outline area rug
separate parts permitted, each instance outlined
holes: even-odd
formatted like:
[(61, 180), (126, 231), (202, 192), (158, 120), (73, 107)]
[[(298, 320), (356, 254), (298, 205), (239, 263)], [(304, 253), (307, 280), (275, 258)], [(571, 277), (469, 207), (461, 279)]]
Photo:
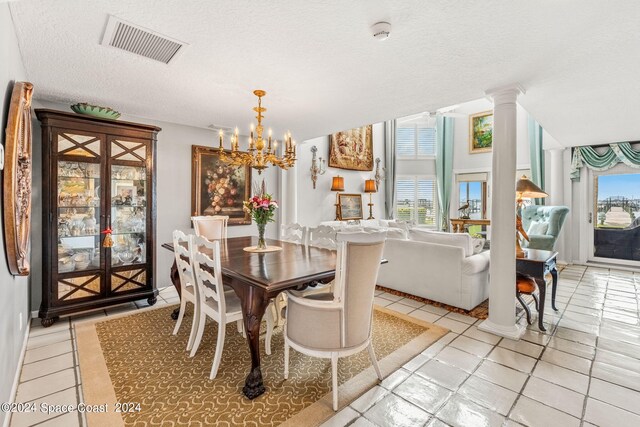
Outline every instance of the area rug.
[[(306, 426), (319, 425), (334, 414), (331, 405), (331, 372), (329, 360), (309, 357), (292, 350), (290, 354), (290, 378), (284, 381), (283, 338), (281, 327), (276, 329), (272, 338), (272, 356), (264, 354), (264, 338), (261, 339), (262, 370), (267, 392), (251, 402), (240, 393), (250, 365), (250, 357), (246, 341), (238, 332), (235, 324), (227, 324), (226, 339), (220, 368), (216, 380), (208, 379), (214, 352), (217, 324), (213, 322), (207, 324), (201, 346), (193, 359), (185, 351), (191, 320), (191, 313), (187, 312), (178, 336), (171, 335), (174, 324), (169, 317), (175, 306), (137, 311), (133, 314), (75, 325), (84, 399), (90, 405), (108, 404), (108, 412), (87, 414), (89, 426), (213, 425), (220, 426), (273, 426), (277, 425)], [(386, 377), (445, 334), (446, 329), (377, 306), (374, 312), (373, 342), (382, 373)], [(379, 382), (368, 359), (367, 351), (339, 360), (340, 407), (345, 406)], [(140, 410), (123, 413), (113, 412), (116, 403), (140, 403)]]

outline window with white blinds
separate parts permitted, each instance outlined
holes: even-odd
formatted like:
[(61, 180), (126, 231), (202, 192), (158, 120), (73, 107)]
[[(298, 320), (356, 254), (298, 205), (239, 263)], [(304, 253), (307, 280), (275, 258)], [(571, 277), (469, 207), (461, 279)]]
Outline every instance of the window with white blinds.
[(396, 216), (397, 220), (412, 221), (419, 225), (425, 225), (436, 226), (437, 206), (436, 186), (435, 179), (417, 176), (400, 176), (396, 178)]
[(436, 135), (435, 128), (416, 124), (398, 125), (396, 132), (396, 155), (400, 158), (407, 158), (428, 157), (435, 156), (436, 152)]

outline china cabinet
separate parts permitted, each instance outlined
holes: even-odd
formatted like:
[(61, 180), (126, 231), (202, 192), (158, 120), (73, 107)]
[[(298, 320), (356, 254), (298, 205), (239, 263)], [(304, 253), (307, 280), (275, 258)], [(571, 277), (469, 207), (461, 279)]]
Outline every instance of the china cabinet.
[[(159, 127), (104, 119), (44, 109), (35, 109), (36, 114), (42, 125), (42, 145), (43, 261), (42, 301), (39, 313), (43, 326), (49, 326), (61, 315), (143, 299), (152, 305), (156, 302), (157, 291), (154, 280), (155, 248), (155, 148)], [(111, 247), (106, 235), (111, 230)]]

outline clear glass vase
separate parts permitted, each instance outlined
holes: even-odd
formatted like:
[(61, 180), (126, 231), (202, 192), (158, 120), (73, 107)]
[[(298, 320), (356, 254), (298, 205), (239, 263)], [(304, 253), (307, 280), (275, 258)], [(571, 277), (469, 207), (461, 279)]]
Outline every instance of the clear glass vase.
[(256, 247), (256, 249), (261, 250), (263, 250), (267, 248), (267, 247), (264, 236), (266, 227), (266, 223), (257, 223), (258, 231), (258, 243)]

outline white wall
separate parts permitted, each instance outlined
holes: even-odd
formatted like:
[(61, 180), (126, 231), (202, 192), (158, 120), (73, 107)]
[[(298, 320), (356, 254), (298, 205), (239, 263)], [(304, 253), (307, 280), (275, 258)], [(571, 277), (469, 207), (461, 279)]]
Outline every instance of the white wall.
[[(452, 193), (450, 205), (450, 213), (452, 217), (457, 214), (459, 196), (456, 181), (456, 173), (488, 172), (488, 184), (487, 215), (490, 219), (491, 193), (491, 180), (492, 156), (491, 152), (471, 154), (469, 150), (469, 116), (455, 118), (454, 133), (453, 182)], [(517, 104), (517, 170), (530, 169), (530, 157), (528, 135), (528, 113), (521, 106)], [(493, 109), (492, 102), (486, 99), (480, 99), (461, 104), (455, 111), (462, 114), (469, 115)]]
[[(318, 177), (315, 191), (312, 184), (310, 169), (312, 156), (311, 147), (315, 145), (318, 149), (317, 155), (328, 161), (329, 149), (329, 137), (325, 136), (306, 141), (299, 147), (297, 167), (297, 195), (298, 199), (297, 208), (297, 217), (300, 224), (307, 226), (317, 226), (320, 222), (335, 220), (335, 207), (336, 193), (330, 191), (332, 179), (336, 175), (344, 176), (345, 189), (344, 193), (361, 193), (363, 200), (363, 210), (364, 218), (368, 218), (368, 211), (369, 195), (364, 193), (364, 180), (373, 179), (375, 172), (375, 161), (373, 171), (351, 171), (327, 167), (326, 173)], [(384, 167), (384, 123), (373, 124), (373, 145), (374, 159), (378, 157), (381, 159), (380, 168)], [(377, 219), (384, 219), (384, 191), (385, 181), (381, 181), (377, 193), (372, 194), (373, 210), (373, 216)]]
[[(14, 277), (9, 273), (5, 255), (4, 229), (0, 226), (0, 402), (8, 402), (13, 398), (12, 387), (19, 365), (21, 350), (27, 328), (29, 316), (29, 277)], [(0, 105), (1, 129), (1, 142), (5, 145), (5, 132), (9, 103), (14, 81), (25, 81), (27, 77), (22, 62), (8, 4), (0, 2), (0, 59), (0, 83), (3, 95)]]
[[(156, 248), (157, 259), (156, 266), (156, 286), (159, 288), (172, 285), (169, 276), (170, 268), (173, 262), (173, 254), (160, 246), (171, 241), (173, 230), (178, 229), (187, 232), (192, 232), (190, 223), (191, 209), (191, 145), (218, 146), (217, 133), (210, 130), (124, 115), (119, 120), (156, 125), (163, 129), (158, 133), (157, 150), (157, 225)], [(256, 182), (264, 177), (267, 188), (278, 201), (280, 197), (279, 188), (279, 171), (271, 166), (259, 176), (256, 171), (252, 171), (252, 180)], [(257, 229), (254, 224), (243, 226), (229, 226), (228, 237), (248, 235), (257, 235)], [(41, 299), (41, 291), (39, 287), (33, 287), (32, 309), (38, 309)], [(272, 238), (278, 237), (279, 221), (267, 226), (266, 236)], [(45, 102), (43, 107), (64, 111), (70, 111), (68, 105)], [(40, 163), (33, 168), (41, 168)]]

